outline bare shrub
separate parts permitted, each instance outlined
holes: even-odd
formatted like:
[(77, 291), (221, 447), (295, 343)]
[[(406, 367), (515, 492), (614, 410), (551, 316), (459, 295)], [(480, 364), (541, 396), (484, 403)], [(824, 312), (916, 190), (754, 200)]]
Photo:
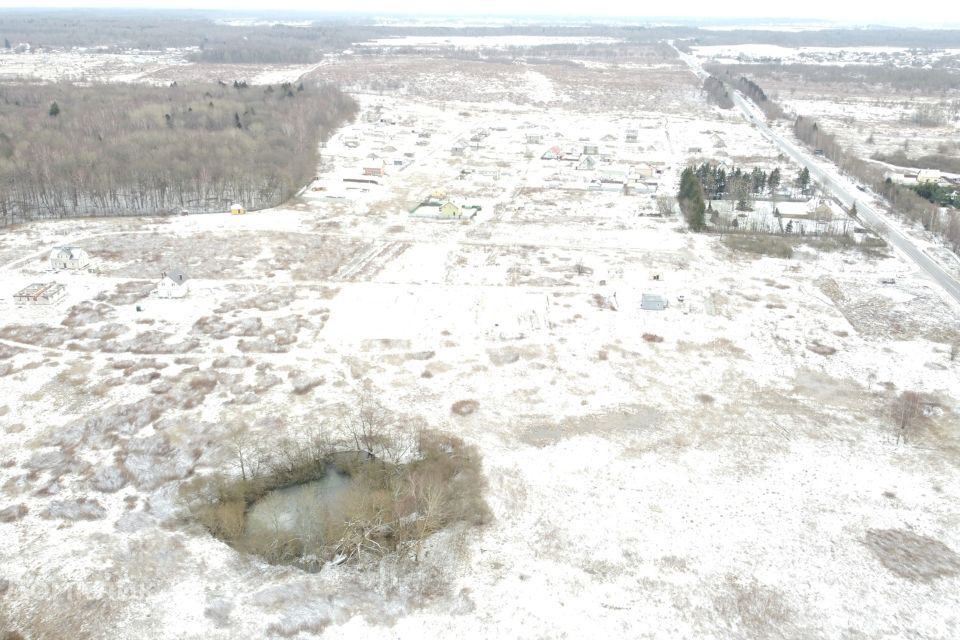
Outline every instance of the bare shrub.
[(93, 487), (99, 491), (107, 493), (113, 493), (124, 487), (127, 483), (127, 477), (123, 470), (119, 467), (113, 466), (101, 467), (94, 475), (92, 482)]
[(68, 329), (60, 327), (53, 327), (44, 324), (26, 325), (15, 325), (0, 326), (0, 338), (14, 342), (50, 348), (57, 348), (62, 346), (64, 342), (73, 336)]
[(149, 330), (138, 334), (133, 338), (122, 342), (112, 341), (101, 344), (100, 349), (107, 353), (121, 353), (126, 352), (140, 354), (179, 354), (186, 353), (196, 350), (200, 343), (195, 339), (189, 339), (178, 342), (168, 342), (174, 335), (156, 330)]
[(301, 634), (320, 635), (331, 623), (331, 619), (322, 612), (318, 612), (313, 608), (308, 609), (300, 609), (285, 612), (280, 621), (271, 623), (266, 629), (266, 633), (272, 637), (292, 637)]
[(216, 369), (227, 368), (235, 368), (244, 369), (252, 366), (253, 362), (250, 358), (239, 356), (226, 356), (215, 359), (211, 364), (211, 367)]
[[(113, 635), (116, 618), (115, 601), (109, 598), (96, 598), (85, 595), (82, 590), (68, 588), (61, 592), (49, 593), (48, 582), (41, 588), (34, 584), (35, 593), (44, 593), (46, 597), (40, 598), (31, 594), (25, 586), (15, 584), (16, 598), (8, 596), (0, 598), (0, 639), (5, 640), (92, 640)], [(55, 584), (66, 584), (62, 578)]]
[(949, 357), (950, 361), (955, 361), (960, 353), (960, 341), (956, 342), (953, 342), (950, 347)]
[(703, 404), (708, 405), (715, 403), (715, 398), (708, 394), (700, 393), (695, 396), (697, 400)]
[(642, 334), (642, 339), (647, 342), (654, 343), (660, 343), (664, 341), (662, 337), (658, 335), (647, 333)]
[(921, 396), (918, 392), (905, 390), (892, 401), (890, 409), (891, 417), (894, 422), (897, 432), (897, 443), (903, 442), (906, 443), (907, 437), (922, 417), (921, 406)]
[(4, 523), (8, 523), (16, 521), (24, 517), (29, 511), (27, 505), (21, 503), (17, 505), (13, 505), (0, 509), (0, 522)]
[(74, 521), (79, 520), (97, 520), (106, 517), (106, 511), (100, 503), (96, 500), (84, 498), (78, 498), (71, 500), (60, 500), (52, 502), (41, 514), (41, 517), (45, 519), (58, 519)]
[(126, 450), (117, 455), (122, 469), (122, 473), (129, 481), (142, 490), (152, 490), (166, 483), (185, 478), (193, 471), (197, 455), (193, 452), (188, 452), (181, 448), (171, 446), (165, 436), (157, 434), (144, 438), (133, 438), (128, 442)]
[(815, 340), (807, 344), (807, 349), (819, 355), (826, 356), (834, 355), (837, 351), (837, 349), (823, 344), (816, 340)]
[(133, 280), (117, 284), (111, 292), (101, 292), (93, 300), (100, 302), (105, 302), (111, 305), (126, 305), (133, 304), (148, 297), (157, 286), (154, 282), (142, 280)]
[(506, 347), (496, 350), (492, 349), (488, 350), (488, 355), (491, 362), (495, 365), (500, 366), (517, 362), (519, 359), (521, 354), (519, 350), (513, 347)]
[(289, 381), (291, 385), (293, 393), (297, 395), (303, 395), (320, 385), (324, 384), (325, 380), (322, 376), (318, 377), (310, 376), (303, 372), (298, 371), (289, 373)]
[(215, 598), (210, 600), (204, 610), (204, 616), (212, 620), (218, 628), (224, 628), (229, 626), (230, 620), (230, 615), (233, 609), (233, 605), (232, 601), (222, 598)]
[(915, 582), (930, 582), (940, 578), (954, 576), (960, 574), (960, 555), (938, 540), (903, 529), (870, 529), (866, 533), (863, 543), (871, 550), (884, 567), (900, 577)]
[(467, 416), (472, 414), (479, 409), (479, 402), (475, 400), (462, 400), (454, 403), (451, 407), (451, 412), (459, 416)]

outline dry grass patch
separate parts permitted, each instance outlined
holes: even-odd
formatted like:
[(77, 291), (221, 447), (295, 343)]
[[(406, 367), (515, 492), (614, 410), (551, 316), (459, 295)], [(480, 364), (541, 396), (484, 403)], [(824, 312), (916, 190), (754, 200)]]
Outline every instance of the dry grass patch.
[(475, 400), (462, 400), (454, 403), (451, 407), (451, 412), (459, 416), (467, 416), (472, 414), (479, 409), (479, 402)]
[(792, 640), (802, 635), (795, 623), (795, 613), (787, 604), (781, 591), (773, 587), (759, 583), (756, 579), (745, 580), (732, 576), (728, 576), (719, 595), (714, 599), (714, 607), (721, 621), (727, 625), (733, 633), (730, 637)]
[(156, 282), (145, 280), (133, 280), (116, 285), (112, 291), (99, 293), (94, 299), (95, 301), (102, 302), (112, 305), (125, 305), (134, 304), (148, 297), (152, 291), (156, 288)]
[(871, 529), (866, 532), (863, 542), (877, 558), (884, 567), (898, 576), (912, 582), (930, 582), (940, 578), (954, 576), (960, 574), (960, 555), (938, 540), (903, 529)]

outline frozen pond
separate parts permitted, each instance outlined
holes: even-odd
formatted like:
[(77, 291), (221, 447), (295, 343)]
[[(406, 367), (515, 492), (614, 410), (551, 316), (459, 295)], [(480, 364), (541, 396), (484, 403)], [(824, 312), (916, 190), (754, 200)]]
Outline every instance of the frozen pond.
[(274, 490), (253, 504), (248, 512), (246, 522), (246, 535), (252, 537), (281, 533), (303, 539), (315, 537), (322, 529), (324, 522), (329, 522), (339, 514), (352, 482), (349, 475), (338, 472), (331, 468), (323, 478), (310, 482)]

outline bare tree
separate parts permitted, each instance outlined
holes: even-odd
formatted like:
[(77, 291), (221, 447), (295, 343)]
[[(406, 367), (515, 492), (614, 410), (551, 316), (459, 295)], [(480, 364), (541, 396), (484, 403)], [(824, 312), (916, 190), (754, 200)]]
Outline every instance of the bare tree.
[(908, 434), (914, 427), (921, 414), (921, 398), (920, 394), (914, 391), (903, 391), (893, 402), (891, 414), (897, 429), (897, 444), (906, 443)]
[(656, 200), (657, 209), (660, 215), (664, 217), (669, 217), (674, 215), (675, 210), (674, 205), (676, 200), (672, 197), (667, 195), (659, 195)]

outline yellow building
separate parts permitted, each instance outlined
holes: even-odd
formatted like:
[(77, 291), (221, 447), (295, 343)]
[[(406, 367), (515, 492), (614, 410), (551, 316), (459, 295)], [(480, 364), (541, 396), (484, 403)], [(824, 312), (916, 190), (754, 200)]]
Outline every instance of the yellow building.
[(246, 209), (242, 205), (238, 204), (234, 204), (230, 206), (230, 211), (232, 215), (242, 215), (246, 213)]
[(439, 208), (439, 217), (452, 218), (459, 218), (462, 214), (461, 208), (453, 203), (448, 201)]

